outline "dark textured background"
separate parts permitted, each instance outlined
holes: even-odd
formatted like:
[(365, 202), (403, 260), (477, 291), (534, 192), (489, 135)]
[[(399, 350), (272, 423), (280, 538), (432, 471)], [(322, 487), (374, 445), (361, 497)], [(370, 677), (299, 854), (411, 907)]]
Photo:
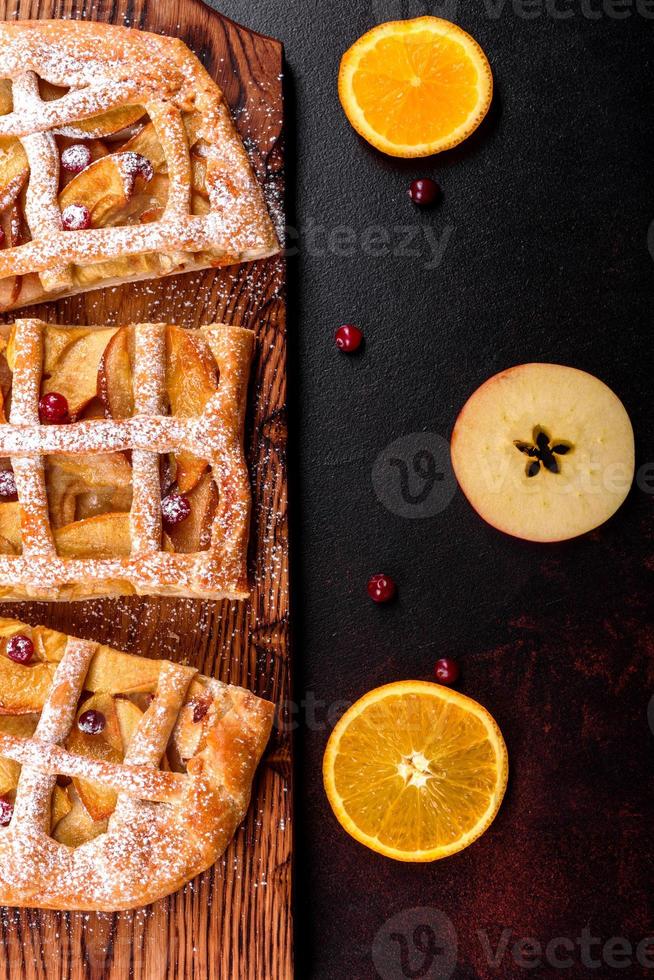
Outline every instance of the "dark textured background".
[[(517, 938), (576, 940), (584, 927), (603, 942), (617, 936), (635, 944), (654, 930), (651, 899), (654, 846), (653, 748), (646, 710), (654, 691), (652, 495), (636, 488), (621, 513), (598, 532), (564, 545), (543, 547), (521, 543), (486, 527), (458, 493), (442, 513), (414, 521), (391, 513), (373, 492), (371, 473), (379, 453), (396, 437), (426, 431), (448, 438), (457, 411), (479, 383), (501, 368), (533, 359), (567, 363), (597, 374), (622, 397), (636, 429), (639, 466), (654, 460), (652, 390), (654, 303), (654, 263), (646, 242), (654, 211), (653, 152), (654, 6), (622, 0), (559, 0), (562, 17), (536, 0), (523, 6), (491, 0), (434, 6), (414, 0), (217, 0), (223, 13), (285, 42), (288, 58), (290, 219), (300, 230), (300, 255), (291, 262), (291, 428), (294, 450), (294, 555), (296, 697), (299, 703), (297, 814), (298, 976), (325, 979), (450, 975), (448, 940), (426, 973), (412, 933), (427, 913), (410, 913), (403, 927), (410, 957), (400, 965), (400, 940), (384, 940), (384, 922), (397, 913), (426, 905), (450, 917), (459, 940), (455, 978), (651, 976), (654, 968), (610, 966), (596, 943), (587, 957), (577, 945), (572, 969), (522, 968), (509, 948)], [(492, 829), (464, 854), (430, 866), (403, 866), (369, 852), (346, 836), (334, 821), (322, 789), (320, 763), (330, 727), (344, 705), (376, 685), (402, 678), (430, 678), (434, 660), (445, 654), (457, 657), (464, 668), (460, 689), (489, 707), (505, 734), (513, 768), (506, 800)], [(359, 140), (344, 119), (335, 91), (339, 57), (358, 35), (381, 20), (427, 12), (448, 14), (480, 40), (493, 66), (497, 90), (490, 116), (472, 140), (433, 161), (404, 165), (382, 158)], [(416, 228), (420, 255), (365, 255), (360, 236), (372, 226)], [(442, 206), (430, 213), (418, 213), (405, 197), (408, 180), (419, 174), (434, 174), (445, 188)], [(390, 608), (376, 608), (364, 594), (367, 577), (380, 569), (397, 577), (400, 600)], [(332, 331), (341, 321), (359, 322), (366, 334), (365, 353), (349, 360), (333, 348)], [(510, 946), (498, 967), (488, 963), (480, 930), (494, 947), (504, 929), (511, 930)], [(448, 244), (440, 266), (430, 269), (426, 231)], [(379, 975), (372, 961), (373, 944), (380, 928), (376, 950), (389, 952)], [(358, 245), (349, 243), (338, 227), (353, 228)]]

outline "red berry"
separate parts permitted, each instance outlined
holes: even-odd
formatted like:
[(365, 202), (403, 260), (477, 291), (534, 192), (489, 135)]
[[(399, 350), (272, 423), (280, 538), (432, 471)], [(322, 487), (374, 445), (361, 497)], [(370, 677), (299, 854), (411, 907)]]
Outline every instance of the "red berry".
[(1, 226), (0, 229), (0, 248), (4, 247), (6, 239), (6, 236), (3, 228)]
[(61, 155), (61, 165), (63, 169), (70, 173), (77, 174), (88, 167), (92, 159), (91, 151), (88, 146), (81, 144), (75, 144), (64, 149)]
[(185, 496), (175, 493), (171, 493), (162, 500), (161, 506), (163, 523), (169, 527), (176, 527), (188, 518), (191, 512), (191, 506), (188, 500)]
[(85, 230), (89, 228), (91, 224), (91, 215), (89, 210), (85, 205), (77, 204), (71, 204), (64, 209), (61, 216), (63, 229), (72, 231)]
[(345, 324), (338, 329), (335, 334), (335, 342), (338, 349), (346, 353), (352, 353), (358, 350), (363, 340), (363, 334), (359, 328), (351, 324)]
[(14, 474), (12, 470), (2, 470), (0, 473), (0, 499), (4, 502), (14, 502), (18, 500), (18, 496)]
[(28, 664), (32, 659), (34, 652), (34, 647), (31, 639), (23, 634), (18, 634), (11, 637), (8, 641), (6, 647), (7, 656), (13, 661), (24, 665)]
[(65, 396), (57, 392), (48, 392), (39, 399), (39, 417), (42, 424), (67, 424), (70, 420), (68, 402)]
[(207, 714), (210, 706), (210, 701), (206, 699), (204, 700), (197, 700), (193, 702), (193, 722), (197, 724), (202, 721)]
[(460, 669), (458, 664), (455, 660), (448, 658), (443, 658), (438, 660), (435, 666), (435, 675), (438, 682), (445, 685), (450, 685), (456, 683), (460, 674)]
[(13, 803), (5, 798), (0, 798), (0, 827), (7, 827), (10, 823), (13, 816), (14, 808)]
[(89, 709), (81, 714), (78, 719), (77, 724), (79, 730), (86, 734), (92, 735), (96, 735), (100, 733), (104, 730), (106, 723), (106, 719), (103, 713), (93, 709)]
[(386, 603), (392, 600), (396, 594), (396, 585), (393, 579), (384, 574), (377, 574), (370, 578), (367, 585), (368, 593), (371, 599), (377, 603)]
[(432, 206), (437, 202), (441, 195), (441, 189), (437, 182), (430, 178), (421, 178), (413, 181), (410, 186), (408, 193), (413, 203), (420, 206)]

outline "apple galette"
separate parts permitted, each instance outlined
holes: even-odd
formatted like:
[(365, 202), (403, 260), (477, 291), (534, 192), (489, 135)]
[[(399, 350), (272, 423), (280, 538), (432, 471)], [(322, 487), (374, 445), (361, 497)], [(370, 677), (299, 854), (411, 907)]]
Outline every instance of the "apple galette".
[(187, 47), (177, 39), (99, 23), (59, 20), (0, 23), (0, 311), (109, 285), (268, 257), (280, 249), (261, 191), (220, 90)]
[(248, 596), (246, 563), (250, 510), (250, 486), (242, 447), (244, 418), (254, 334), (246, 329), (218, 324), (191, 330), (168, 324), (141, 324), (108, 328), (55, 327), (31, 318), (0, 329), (0, 598), (60, 600), (133, 593), (239, 599)]
[(129, 655), (104, 646), (12, 620), (0, 619), (0, 905), (113, 911), (144, 905), (171, 893), (211, 865), (222, 854), (247, 810), (253, 776), (271, 732), (274, 706), (245, 690), (200, 675), (191, 667)]

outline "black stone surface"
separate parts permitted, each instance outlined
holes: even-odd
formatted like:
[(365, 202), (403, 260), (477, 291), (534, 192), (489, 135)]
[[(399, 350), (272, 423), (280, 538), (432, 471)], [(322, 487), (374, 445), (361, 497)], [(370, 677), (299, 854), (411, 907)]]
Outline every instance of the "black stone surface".
[[(298, 779), (296, 799), (298, 976), (326, 980), (417, 977), (471, 978), (651, 976), (654, 967), (639, 964), (635, 946), (653, 931), (652, 904), (654, 737), (647, 720), (654, 687), (652, 480), (635, 489), (619, 514), (599, 531), (570, 543), (541, 548), (506, 537), (485, 525), (444, 479), (427, 501), (396, 514), (397, 491), (386, 478), (380, 497), (372, 486), (375, 463), (394, 439), (412, 436), (403, 447), (408, 463), (423, 447), (440, 453), (460, 407), (481, 381), (502, 368), (534, 359), (570, 364), (598, 375), (620, 395), (635, 423), (639, 467), (654, 461), (652, 386), (654, 305), (654, 105), (654, 6), (650, 0), (473, 0), (432, 5), (410, 0), (258, 0), (219, 0), (224, 14), (285, 41), (288, 61), (290, 218), (300, 237), (290, 270), (291, 425), (294, 529), (293, 556)], [(396, 864), (365, 850), (339, 830), (323, 794), (320, 766), (329, 729), (347, 703), (379, 684), (403, 678), (430, 678), (434, 662), (445, 654), (462, 662), (460, 689), (491, 709), (506, 737), (513, 769), (507, 798), (493, 828), (467, 852), (426, 867)], [(496, 86), (492, 112), (477, 133), (461, 147), (430, 161), (403, 164), (382, 157), (359, 140), (344, 118), (335, 89), (340, 56), (356, 37), (382, 19), (440, 13), (472, 32), (490, 57)], [(434, 176), (443, 187), (443, 202), (432, 212), (417, 211), (405, 193), (411, 178)], [(397, 578), (400, 599), (390, 607), (375, 607), (365, 595), (366, 578), (381, 569)], [(333, 330), (345, 321), (359, 324), (367, 336), (363, 353), (350, 359), (334, 349)], [(513, 944), (531, 937), (543, 946), (539, 951)]]

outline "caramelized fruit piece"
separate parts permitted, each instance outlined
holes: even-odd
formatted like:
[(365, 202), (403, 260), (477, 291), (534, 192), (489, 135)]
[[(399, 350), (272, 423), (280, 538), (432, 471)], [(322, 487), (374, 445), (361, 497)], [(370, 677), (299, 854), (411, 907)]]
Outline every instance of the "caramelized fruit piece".
[(5, 115), (10, 113), (13, 109), (13, 92), (11, 80), (7, 78), (0, 79), (0, 115)]
[(6, 656), (3, 643), (3, 651), (0, 657), (0, 714), (15, 715), (32, 714), (41, 710), (51, 687), (56, 665), (44, 662), (36, 663), (26, 666), (15, 663)]
[(77, 494), (85, 488), (78, 478), (62, 469), (58, 464), (48, 460), (46, 466), (48, 493), (48, 506), (52, 527), (56, 529), (71, 523), (76, 520), (76, 506)]
[[(212, 357), (195, 343), (188, 332), (176, 325), (167, 325), (166, 330), (166, 386), (169, 398), (171, 414), (184, 418), (199, 416), (218, 387), (217, 369)], [(176, 464), (175, 478), (179, 493), (186, 494), (196, 486), (207, 467), (207, 462), (189, 453), (181, 452), (175, 456)]]
[(59, 196), (59, 203), (62, 211), (73, 205), (83, 206), (88, 209), (93, 227), (106, 227), (111, 225), (124, 224), (128, 215), (126, 208), (137, 194), (136, 209), (152, 206), (146, 186), (148, 174), (145, 167), (135, 166), (135, 154), (128, 152), (119, 152), (100, 158), (78, 174), (64, 187)]
[(54, 828), (52, 836), (61, 843), (73, 847), (77, 847), (93, 839), (107, 830), (107, 820), (96, 821), (89, 815), (74, 787), (70, 786), (68, 790), (71, 804), (71, 808), (68, 814), (60, 820)]
[(145, 109), (140, 106), (123, 106), (106, 112), (102, 114), (88, 118), (62, 128), (61, 132), (74, 139), (85, 138), (92, 138), (101, 139), (116, 134), (137, 122), (145, 115)]
[(137, 705), (128, 700), (120, 698), (115, 698), (114, 705), (116, 714), (121, 738), (123, 755), (125, 754), (135, 732), (144, 714)]
[(90, 488), (127, 487), (131, 484), (132, 473), (130, 464), (122, 453), (102, 453), (97, 455), (75, 455), (61, 454), (56, 456), (56, 465), (66, 473), (76, 477)]
[(69, 793), (69, 788), (56, 785), (54, 789), (51, 804), (51, 828), (53, 828), (72, 811), (72, 804)]
[(173, 732), (169, 749), (173, 763), (173, 767), (179, 770), (185, 768), (185, 763), (199, 751), (203, 734), (203, 720), (206, 715), (198, 718), (197, 704), (206, 704), (207, 711), (213, 701), (210, 693), (202, 694), (200, 699), (189, 702), (181, 709), (177, 723)]
[[(29, 738), (34, 734), (38, 719), (38, 715), (31, 714), (19, 716), (0, 716), (0, 733), (24, 739)], [(0, 758), (0, 797), (16, 790), (20, 771), (20, 764), (10, 759)]]
[(210, 543), (212, 526), (218, 503), (218, 491), (212, 475), (210, 471), (206, 471), (201, 477), (196, 486), (186, 495), (190, 506), (190, 515), (186, 520), (176, 526), (167, 528), (167, 532), (173, 544), (176, 553), (195, 553), (208, 548)]
[(134, 414), (134, 403), (131, 365), (133, 360), (134, 342), (134, 329), (129, 327), (121, 327), (114, 335), (107, 346), (99, 364), (97, 388), (108, 415), (117, 420), (129, 418)]
[(5, 210), (14, 204), (27, 180), (29, 173), (29, 164), (24, 150), (20, 140), (10, 137), (0, 137), (0, 210)]
[(93, 558), (97, 560), (118, 557), (128, 557), (131, 552), (130, 515), (126, 513), (103, 514), (70, 524), (55, 530), (54, 535), (58, 556), (65, 558)]
[[(77, 715), (76, 722), (65, 743), (69, 751), (89, 758), (113, 762), (122, 762), (122, 743), (118, 721), (113, 699), (109, 694), (102, 692), (94, 695), (83, 703)], [(72, 782), (86, 810), (94, 821), (100, 821), (109, 817), (115, 808), (116, 802), (116, 793), (105, 785), (81, 778), (75, 777)], [(80, 718), (92, 711), (101, 714), (105, 717), (105, 725), (101, 733), (92, 735), (84, 732), (78, 727)]]
[(42, 384), (42, 393), (56, 392), (64, 396), (68, 402), (70, 415), (75, 419), (85, 406), (90, 403), (97, 393), (97, 376), (98, 366), (105, 349), (115, 331), (111, 330), (93, 330), (85, 332), (63, 348), (59, 356), (54, 359), (46, 357), (49, 377), (45, 378)]
[(11, 550), (7, 553), (17, 555), (22, 554), (22, 543), (20, 530), (21, 518), (21, 508), (19, 502), (7, 502), (5, 503), (0, 503), (0, 536), (8, 545)]

